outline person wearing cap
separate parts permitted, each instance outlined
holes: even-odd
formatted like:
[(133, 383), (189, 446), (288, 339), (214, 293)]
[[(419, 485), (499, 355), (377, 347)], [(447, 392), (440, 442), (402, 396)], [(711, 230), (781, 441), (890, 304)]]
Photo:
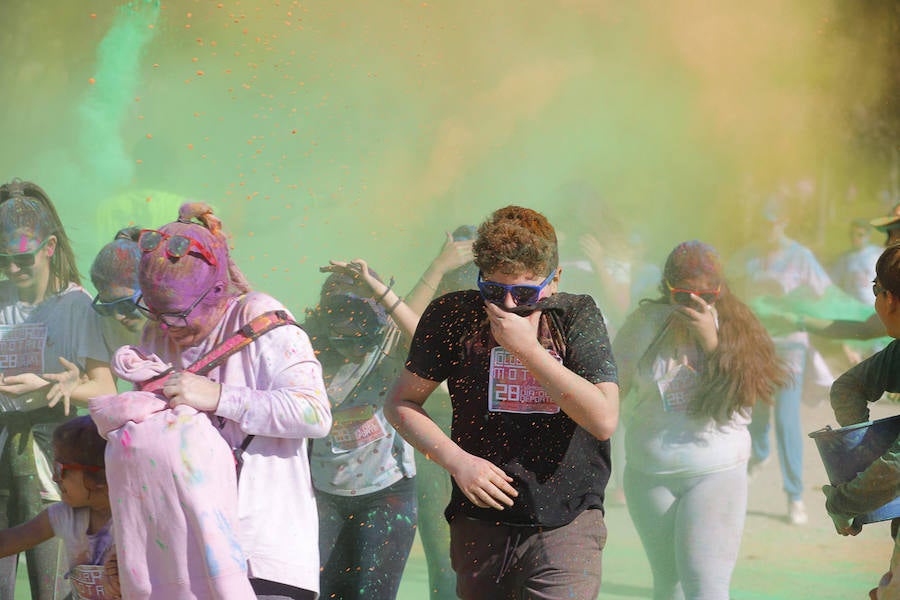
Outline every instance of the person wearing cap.
[[(869, 421), (868, 403), (877, 401), (887, 392), (900, 392), (900, 245), (894, 244), (885, 249), (876, 264), (874, 284), (871, 291), (877, 316), (890, 336), (894, 339), (886, 348), (855, 366), (837, 378), (831, 389), (830, 398), (836, 419), (842, 427)], [(826, 508), (834, 523), (837, 533), (844, 535), (857, 535), (860, 530), (853, 522), (856, 517), (880, 508), (900, 495), (900, 437), (886, 452), (852, 480), (836, 486), (827, 485), (822, 488), (826, 498)], [(900, 540), (897, 536), (896, 525), (891, 529), (896, 541), (890, 568), (871, 597), (880, 600), (900, 600)]]
[(886, 234), (885, 246), (895, 243), (900, 241), (900, 202), (893, 207), (889, 214), (881, 217), (870, 220), (870, 225), (879, 231)]
[[(385, 414), (400, 434), (451, 474), (454, 487), (445, 513), (451, 529), (451, 558), (457, 578), (457, 594), (465, 600), (517, 597), (595, 598), (600, 590), (602, 550), (606, 540), (603, 501), (610, 473), (609, 440), (618, 422), (618, 390), (615, 365), (602, 315), (591, 297), (557, 292), (560, 274), (556, 232), (542, 214), (524, 207), (510, 206), (496, 210), (480, 227), (473, 247), (479, 288), (446, 294), (431, 302), (419, 322), (405, 366), (385, 403)], [(453, 424), (449, 438), (430, 418), (423, 404), (445, 379), (453, 402)]]

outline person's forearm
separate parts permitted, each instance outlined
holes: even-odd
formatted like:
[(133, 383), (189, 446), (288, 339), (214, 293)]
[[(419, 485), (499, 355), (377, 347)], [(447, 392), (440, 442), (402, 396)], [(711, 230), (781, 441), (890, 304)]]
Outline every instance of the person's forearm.
[(893, 500), (900, 494), (900, 441), (895, 441), (891, 448), (853, 479), (843, 484), (836, 486), (836, 493), (830, 496), (826, 505), (829, 511), (853, 515), (863, 514), (875, 510)]
[(82, 407), (87, 407), (88, 400), (94, 397), (116, 393), (116, 388), (114, 380), (110, 374), (108, 379), (97, 380), (88, 378), (81, 383), (72, 391), (71, 400)]
[(402, 437), (427, 458), (450, 472), (455, 459), (464, 451), (445, 434), (440, 428), (428, 415), (422, 406), (414, 402), (398, 399), (389, 399), (384, 405), (384, 415)]
[(619, 403), (618, 385), (614, 383), (603, 383), (596, 385), (573, 372), (553, 357), (540, 344), (535, 344), (534, 348), (517, 355), (523, 364), (548, 393), (553, 401), (576, 423), (600, 440), (608, 440), (618, 425)]
[(412, 310), (407, 302), (400, 298), (398, 294), (381, 282), (376, 281), (371, 284), (374, 296), (382, 306), (386, 312), (397, 324), (403, 334), (409, 338), (411, 338), (415, 332), (421, 313)]
[(884, 326), (876, 316), (865, 321), (834, 320), (829, 322), (820, 327), (809, 327), (810, 320), (807, 319), (808, 328), (810, 332), (822, 337), (833, 339), (846, 339), (867, 340), (887, 336)]

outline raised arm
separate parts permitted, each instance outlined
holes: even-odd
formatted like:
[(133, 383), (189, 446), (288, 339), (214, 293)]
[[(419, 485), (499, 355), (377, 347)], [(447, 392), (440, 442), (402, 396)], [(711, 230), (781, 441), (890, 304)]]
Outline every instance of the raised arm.
[(426, 269), (406, 298), (406, 302), (412, 311), (421, 314), (435, 294), (443, 278), (447, 273), (472, 261), (473, 257), (473, 240), (454, 240), (452, 234), (448, 232), (440, 252), (432, 261)]
[(397, 324), (404, 336), (408, 339), (412, 338), (421, 315), (421, 310), (415, 311), (388, 285), (374, 277), (369, 271), (367, 263), (362, 259), (354, 259), (353, 261), (345, 262), (332, 260), (328, 266), (321, 267), (319, 271), (328, 272), (342, 270), (348, 270), (365, 282), (372, 291), (372, 297), (378, 301), (384, 308), (386, 312)]

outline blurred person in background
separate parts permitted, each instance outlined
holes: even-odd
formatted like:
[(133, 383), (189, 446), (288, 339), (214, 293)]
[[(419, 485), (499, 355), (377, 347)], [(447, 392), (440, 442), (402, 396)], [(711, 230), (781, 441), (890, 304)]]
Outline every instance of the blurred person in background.
[[(855, 219), (850, 223), (849, 234), (850, 248), (838, 256), (830, 266), (829, 273), (834, 283), (844, 291), (861, 302), (869, 304), (871, 296), (871, 285), (875, 268), (875, 264), (884, 248), (870, 243), (871, 226), (867, 220)], [(871, 343), (863, 343), (848, 341), (842, 347), (847, 358), (851, 365), (856, 364), (866, 357), (881, 349), (883, 345), (879, 342)]]
[[(833, 283), (811, 250), (787, 236), (785, 231), (789, 221), (787, 207), (782, 197), (772, 197), (765, 203), (763, 212), (766, 228), (762, 236), (734, 256), (730, 265), (730, 272), (741, 297), (747, 299), (773, 337), (778, 357), (786, 363), (791, 375), (776, 393), (774, 407), (775, 438), (782, 475), (783, 489), (787, 497), (787, 521), (795, 525), (807, 524), (808, 517), (803, 498), (803, 451), (804, 431), (800, 418), (800, 404), (803, 396), (804, 378), (814, 376), (819, 381), (832, 380), (829, 373), (814, 373), (811, 369), (824, 367), (824, 362), (811, 356), (815, 351), (805, 330), (785, 331), (783, 313), (772, 319), (756, 310), (759, 304), (773, 298), (775, 303), (792, 302), (814, 302), (823, 298)], [(773, 412), (767, 404), (759, 402), (754, 409), (750, 429), (752, 440), (752, 453), (748, 466), (751, 477), (770, 459), (770, 431)]]

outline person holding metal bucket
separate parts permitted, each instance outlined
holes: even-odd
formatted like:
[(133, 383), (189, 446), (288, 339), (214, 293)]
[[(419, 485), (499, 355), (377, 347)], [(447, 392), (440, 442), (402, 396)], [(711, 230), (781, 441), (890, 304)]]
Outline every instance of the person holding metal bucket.
[[(873, 283), (874, 307), (889, 336), (895, 338), (886, 348), (855, 366), (837, 378), (831, 389), (830, 398), (837, 422), (843, 427), (866, 422), (869, 418), (868, 403), (878, 400), (886, 392), (900, 392), (900, 326), (900, 244), (894, 244), (887, 247), (878, 259)], [(891, 446), (853, 479), (838, 485), (824, 485), (823, 490), (826, 497), (826, 508), (834, 523), (837, 532), (842, 535), (857, 535), (862, 528), (856, 518), (873, 511), (892, 501), (900, 495), (900, 435)], [(894, 518), (892, 529), (895, 545), (889, 572), (884, 575), (878, 587), (870, 592), (870, 597), (879, 600), (900, 599), (900, 540), (897, 535), (898, 514)]]

